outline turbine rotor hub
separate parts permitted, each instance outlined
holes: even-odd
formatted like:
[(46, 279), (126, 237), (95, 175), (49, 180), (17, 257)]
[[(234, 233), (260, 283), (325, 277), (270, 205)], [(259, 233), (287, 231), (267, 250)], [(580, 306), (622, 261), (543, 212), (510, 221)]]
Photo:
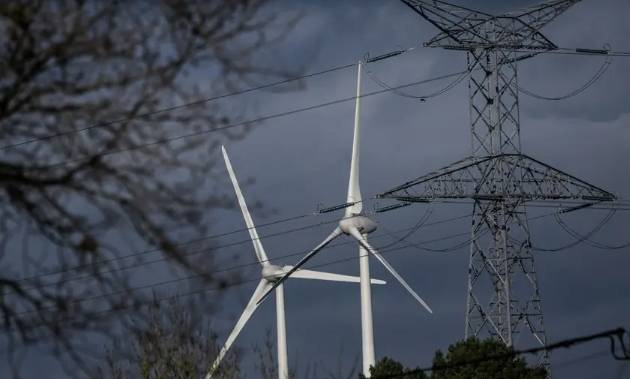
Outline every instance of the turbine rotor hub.
[(346, 234), (350, 234), (350, 230), (356, 229), (362, 234), (369, 234), (377, 229), (377, 225), (374, 221), (367, 217), (362, 215), (357, 215), (345, 218), (340, 221), (339, 224), (340, 229)]
[(279, 266), (271, 264), (268, 264), (263, 266), (262, 271), (262, 277), (268, 281), (273, 282), (277, 281), (283, 277), (286, 272), (286, 270), (285, 270)]

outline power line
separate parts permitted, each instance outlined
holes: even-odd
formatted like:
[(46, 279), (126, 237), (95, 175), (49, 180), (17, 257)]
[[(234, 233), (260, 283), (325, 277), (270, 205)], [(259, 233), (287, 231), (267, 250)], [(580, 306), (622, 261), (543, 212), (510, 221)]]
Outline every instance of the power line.
[[(563, 200), (553, 203), (542, 201), (532, 201), (524, 202), (522, 205), (527, 208), (552, 208), (557, 209), (563, 205), (584, 205), (585, 201), (571, 200)], [(603, 206), (593, 205), (586, 208), (583, 210), (610, 210), (613, 206), (616, 211), (630, 211), (630, 202), (626, 201), (616, 201), (618, 200), (609, 202), (608, 206)], [(474, 200), (458, 199), (429, 199), (425, 202), (423, 201), (419, 203), (439, 203), (450, 204), (469, 205), (474, 204)]]
[[(196, 106), (231, 97), (243, 95), (249, 93), (279, 86), (301, 80), (319, 76), (353, 67), (357, 63), (349, 63), (310, 73), (272, 82), (253, 87), (201, 99), (177, 105), (141, 113), (131, 116), (97, 123), (81, 128), (55, 133), (10, 144), (0, 146), (0, 151), (12, 149), (34, 143), (46, 141), (67, 135), (84, 132), (92, 129), (106, 127), (117, 124), (143, 118), (170, 112), (177, 110)], [(562, 54), (592, 56), (623, 57), (630, 57), (630, 52), (614, 51), (602, 49), (560, 48), (554, 50), (537, 52), (537, 54)], [(415, 50), (417, 46), (406, 49), (394, 51), (371, 58), (367, 56), (366, 63), (370, 63), (390, 58)], [(420, 98), (424, 99), (442, 94), (456, 85), (461, 81), (458, 79), (453, 85), (449, 85), (446, 91), (440, 91), (436, 94), (432, 94), (424, 96), (417, 96), (405, 94), (406, 97)], [(384, 85), (392, 91), (396, 91), (400, 88), (392, 87)], [(464, 71), (459, 74), (464, 74), (468, 71)]]
[[(118, 257), (100, 260), (87, 264), (83, 264), (63, 269), (52, 271), (18, 279), (17, 281), (20, 282), (36, 279), (47, 276), (57, 275), (90, 267), (91, 266), (103, 264), (134, 257), (162, 251), (161, 247), (149, 249), (140, 251)], [(249, 231), (252, 228), (243, 228), (217, 234), (209, 235), (182, 242), (176, 243), (175, 242), (174, 247), (180, 247), (208, 240), (232, 235), (237, 233)], [(269, 222), (257, 225), (257, 228), (261, 228), (304, 218), (311, 216), (313, 214), (304, 214), (276, 220)]]
[[(409, 233), (403, 238), (394, 243), (379, 246), (377, 250), (384, 249), (385, 252), (394, 251), (411, 247), (426, 251), (444, 253), (457, 250), (468, 244), (470, 240), (458, 244), (453, 247), (442, 249), (434, 249), (421, 246), (428, 244), (447, 240), (471, 234), (468, 232), (464, 232), (431, 239), (416, 243), (405, 240), (411, 235)], [(91, 297), (76, 300), (75, 302), (84, 302), (104, 298), (121, 293), (129, 293), (129, 291), (137, 291), (157, 287), (164, 285), (202, 277), (199, 273), (188, 277), (171, 279), (166, 281), (154, 283), (110, 293), (95, 295)], [(425, 216), (421, 217), (420, 228), (417, 224), (410, 228), (406, 228), (398, 231), (386, 231), (386, 233), (373, 236), (377, 239), (387, 235), (399, 238), (392, 233), (403, 232), (410, 230), (415, 232), (423, 227), (459, 220), (471, 216), (468, 214), (459, 216), (433, 222), (434, 223), (426, 223)], [(252, 266), (258, 265), (259, 261), (252, 261), (250, 262), (241, 264), (208, 272), (207, 274), (213, 274), (225, 272)], [(309, 252), (311, 250), (306, 250), (274, 257), (274, 260), (278, 260), (301, 255)], [(528, 222), (558, 214), (556, 212), (549, 213), (528, 218)], [(56, 285), (71, 281), (85, 279), (90, 277), (81, 277), (59, 282), (45, 284), (44, 286)], [(347, 245), (354, 242), (350, 241), (348, 242), (330, 244), (329, 248)], [(396, 248), (390, 248), (394, 245), (403, 241), (408, 243), (404, 246)], [(35, 313), (43, 309), (39, 309), (34, 311), (27, 311), (16, 314), (21, 315)], [(247, 239), (234, 244), (240, 244), (251, 241), (251, 239)], [(225, 246), (216, 248), (216, 250), (233, 245), (232, 243)], [(329, 264), (339, 263), (346, 260), (329, 262)], [(155, 263), (156, 262), (147, 262), (138, 266)], [(111, 272), (109, 271), (101, 272), (102, 275)], [(327, 222), (330, 223), (337, 222), (338, 220)], [(129, 269), (135, 267), (125, 267), (124, 269)], [(202, 252), (201, 250), (193, 253), (194, 254)], [(54, 309), (54, 307), (48, 307), (47, 309)], [(264, 236), (265, 239), (270, 236)], [(317, 224), (317, 226), (325, 224)]]
[[(530, 246), (533, 250), (541, 252), (559, 252), (573, 247), (583, 243), (593, 247), (605, 250), (620, 250), (630, 247), (630, 242), (626, 242), (616, 245), (611, 245), (591, 240), (590, 237), (602, 229), (611, 219), (619, 209), (615, 208), (599, 208), (609, 210), (609, 213), (584, 236), (573, 229), (560, 218), (560, 214), (565, 213), (561, 210), (532, 217), (527, 218), (528, 222), (538, 219), (553, 216), (558, 224), (570, 235), (576, 240), (572, 242), (556, 248), (545, 248), (534, 245)], [(414, 247), (420, 250), (432, 252), (445, 252), (454, 251), (464, 246), (472, 241), (471, 239), (451, 247), (443, 249), (434, 249), (416, 245), (405, 236), (401, 239), (407, 242), (409, 247)], [(551, 206), (544, 206), (534, 205), (534, 207), (549, 208), (558, 208)], [(394, 238), (399, 238), (390, 232), (389, 234)], [(485, 235), (483, 233), (476, 238)], [(630, 209), (621, 209), (625, 211)], [(462, 233), (464, 236), (466, 233)]]
[(464, 70), (460, 72), (458, 77), (453, 81), (449, 83), (444, 87), (434, 92), (422, 95), (415, 95), (404, 92), (394, 88), (383, 80), (377, 77), (369, 68), (365, 71), (370, 79), (382, 88), (391, 90), (395, 94), (399, 96), (407, 98), (416, 99), (424, 102), (427, 99), (437, 97), (442, 95), (454, 88), (465, 79), (468, 75), (468, 70)]
[(145, 112), (132, 116), (94, 124), (81, 128), (52, 134), (19, 142), (12, 144), (1, 146), (0, 150), (7, 150), (37, 142), (41, 142), (76, 133), (81, 133), (92, 129), (106, 127), (125, 122), (148, 117), (181, 109), (200, 105), (226, 98), (237, 96), (253, 92), (278, 86), (292, 82), (322, 75), (349, 68), (356, 65), (355, 63), (338, 66), (312, 73), (290, 78), (269, 83), (254, 87), (215, 96), (205, 98), (182, 104), (159, 109), (153, 111)]
[[(249, 238), (238, 241), (218, 246), (211, 247), (198, 250), (184, 254), (186, 256), (196, 255), (196, 254), (220, 251), (225, 248), (247, 243), (251, 243), (252, 239)], [(80, 276), (29, 287), (23, 289), (24, 291), (60, 285), (71, 282), (93, 278), (91, 275)], [(161, 258), (146, 262), (141, 262), (131, 265), (104, 271), (98, 271), (100, 275), (123, 271), (161, 262), (169, 260), (167, 258)], [(340, 220), (334, 220), (321, 223), (313, 224), (307, 226), (262, 236), (259, 239), (275, 237), (328, 224), (337, 222)], [(454, 217), (432, 222), (425, 225), (426, 227), (445, 223), (465, 218), (470, 216), (470, 214)], [(310, 252), (309, 249), (301, 252), (276, 257), (280, 259), (294, 256)], [(423, 242), (430, 243), (440, 241), (449, 238), (446, 236)], [(227, 270), (222, 270), (207, 272), (210, 274), (222, 272)], [(12, 293), (9, 289), (4, 295)], [(382, 234), (374, 237), (380, 237), (384, 236)], [(459, 234), (452, 236), (454, 237), (459, 236)], [(409, 229), (404, 229), (400, 231), (405, 231)], [(195, 275), (193, 277), (197, 277), (201, 275)], [(185, 280), (192, 277), (181, 279)], [(41, 276), (48, 276), (46, 274)], [(242, 268), (240, 265), (238, 268)]]
[[(83, 269), (88, 267), (161, 251), (161, 249), (157, 248), (133, 253), (119, 257), (98, 261), (91, 264), (85, 264), (19, 279), (21, 282)], [(275, 237), (309, 229), (337, 222), (339, 220), (334, 220), (311, 224), (306, 226), (290, 229), (262, 236), (260, 239)], [(224, 248), (250, 243), (252, 239), (245, 239), (223, 245), (205, 248), (185, 253), (185, 257), (202, 253), (219, 251)], [(163, 257), (146, 262), (140, 262), (126, 266), (98, 272), (104, 274), (123, 271), (166, 261), (170, 258)], [(249, 230), (249, 228), (243, 228), (232, 231), (198, 238), (176, 244), (174, 246), (184, 246), (205, 240), (226, 236)], [(83, 276), (75, 277), (25, 288), (25, 290), (37, 289), (43, 287), (59, 285), (68, 282), (89, 279), (92, 275), (88, 274)], [(459, 250), (461, 243), (450, 247), (439, 249), (419, 246), (411, 241), (407, 241), (408, 247), (412, 247), (429, 252), (447, 252)], [(259, 225), (259, 228), (307, 217), (314, 214), (305, 214), (277, 220)], [(583, 239), (558, 248), (549, 248), (531, 247), (535, 250), (545, 252), (552, 252), (565, 250), (582, 242)], [(429, 223), (422, 223), (421, 226), (433, 226), (471, 216), (467, 215), (450, 218)], [(543, 203), (538, 205), (534, 204), (527, 204), (532, 207), (549, 208), (558, 209), (558, 206)], [(559, 210), (534, 217), (529, 217), (528, 221), (557, 214)], [(443, 203), (468, 204), (470, 202), (458, 201), (454, 202), (444, 201), (437, 201)], [(382, 226), (386, 233), (396, 239), (400, 238)], [(417, 226), (403, 230), (413, 233)], [(620, 249), (625, 248), (628, 244), (610, 248)], [(462, 233), (457, 236), (462, 236), (470, 233)], [(594, 208), (610, 210), (612, 208)], [(404, 236), (401, 240), (406, 240), (408, 236)], [(5, 294), (12, 293), (8, 289)]]
[[(127, 294), (131, 291), (139, 291), (196, 278), (202, 275), (193, 275), (187, 277), (174, 279), (118, 291), (112, 293), (96, 295), (88, 298), (78, 299), (71, 303), (80, 303), (104, 298), (118, 294)], [(160, 302), (207, 292), (215, 291), (230, 287), (234, 287), (259, 280), (260, 279), (248, 280), (226, 285), (222, 285), (217, 288), (198, 290), (161, 298), (156, 301)], [(353, 260), (359, 259), (361, 257), (347, 257), (307, 267), (310, 269), (328, 266)], [(216, 270), (209, 273), (216, 273), (239, 269), (260, 264), (256, 261)], [(426, 244), (458, 237), (469, 233), (465, 232), (441, 237), (429, 240), (416, 244)], [(115, 312), (131, 308), (131, 306), (121, 306), (97, 312), (90, 315), (92, 316)], [(394, 248), (388, 248), (381, 251), (382, 254), (386, 254), (415, 246), (413, 244)], [(33, 314), (48, 309), (54, 309), (54, 307), (45, 307), (40, 309), (32, 311), (26, 311), (18, 313), (14, 316), (22, 316), (28, 314)], [(276, 260), (300, 255), (309, 251), (307, 250), (283, 255), (273, 258)], [(432, 223), (433, 224), (448, 222), (470, 216), (469, 214), (442, 220)], [(550, 216), (558, 212), (552, 212), (527, 219), (530, 221)], [(336, 243), (324, 248), (330, 248), (337, 247), (353, 243), (351, 240), (347, 242)], [(415, 227), (399, 230), (398, 232), (416, 228)], [(374, 237), (379, 238), (385, 236), (382, 234)], [(432, 225), (427, 223), (425, 226)], [(377, 250), (383, 249), (378, 247)]]
[(402, 374), (396, 374), (373, 376), (372, 379), (382, 379), (395, 378), (422, 372), (441, 371), (473, 365), (496, 360), (507, 360), (519, 355), (532, 354), (536, 354), (544, 351), (548, 352), (559, 349), (570, 349), (576, 346), (603, 339), (610, 341), (610, 352), (614, 359), (619, 360), (630, 360), (630, 347), (626, 346), (625, 339), (630, 336), (626, 330), (622, 327), (597, 333), (575, 337), (559, 341), (555, 343), (533, 348), (522, 350), (514, 350), (506, 353), (490, 355), (474, 359), (438, 365), (433, 365), (428, 367), (409, 370)]
[(588, 81), (578, 88), (566, 94), (558, 96), (546, 96), (537, 94), (519, 85), (517, 85), (518, 90), (526, 95), (540, 100), (557, 101), (564, 100), (578, 95), (585, 91), (598, 81), (605, 73), (608, 69), (612, 63), (612, 57), (607, 55), (606, 59), (596, 72)]
[(589, 56), (598, 56), (621, 57), (630, 57), (630, 52), (601, 49), (570, 48), (558, 48), (555, 50), (551, 50), (538, 52), (536, 53), (547, 54), (574, 55)]
[[(215, 253), (222, 251), (226, 248), (240, 245), (252, 242), (253, 239), (249, 238), (217, 246), (208, 247), (181, 254), (186, 257), (188, 257), (203, 253)], [(162, 257), (151, 261), (141, 262), (125, 266), (103, 271), (98, 271), (99, 275), (107, 274), (124, 271), (157, 263), (168, 261), (169, 257)], [(284, 235), (317, 227), (339, 221), (337, 220), (321, 223), (313, 224), (302, 227), (287, 230), (262, 236), (258, 239), (266, 238), (270, 238)], [(24, 290), (29, 290), (52, 286), (56, 286), (75, 281), (93, 278), (92, 274), (85, 275), (52, 282), (40, 285), (35, 285), (27, 288)], [(109, 261), (117, 260), (115, 257)], [(150, 252), (160, 251), (158, 250), (152, 250)]]
[[(400, 242), (404, 241), (404, 240), (412, 235), (422, 228), (431, 215), (432, 213), (432, 206), (425, 211), (424, 215), (420, 217), (417, 223), (404, 235), (400, 237), (394, 235), (394, 241), (391, 243), (383, 246), (380, 248), (386, 248), (394, 246)], [(383, 229), (390, 237), (393, 234), (387, 230), (384, 226)], [(465, 216), (468, 217), (469, 215)]]
[[(162, 248), (152, 248), (117, 257), (105, 259), (86, 264), (77, 265), (72, 267), (46, 272), (18, 279), (14, 279), (18, 282), (23, 282), (50, 276), (63, 274), (72, 271), (76, 271), (94, 266), (144, 255), (162, 251)], [(179, 247), (184, 246), (211, 239), (223, 237), (250, 230), (252, 228), (242, 228), (217, 234), (204, 236), (176, 243), (172, 246)], [(340, 221), (338, 219), (333, 221), (326, 221), (267, 235), (260, 238), (269, 238), (317, 227)], [(313, 216), (320, 215), (316, 213), (308, 213), (275, 220), (270, 222), (259, 224), (255, 227), (261, 228)], [(210, 250), (233, 246), (250, 242), (252, 239), (245, 239), (223, 246), (206, 248), (198, 251), (190, 252), (184, 255), (192, 255), (210, 251)], [(151, 261), (139, 263), (131, 266), (115, 269), (98, 273), (101, 274), (119, 271), (168, 260), (168, 258), (163, 258)], [(426, 226), (436, 225), (470, 216), (470, 214), (429, 223)], [(80, 280), (88, 277), (88, 276), (77, 278), (72, 278), (66, 281)], [(44, 284), (44, 286), (56, 285), (65, 281)], [(33, 286), (33, 288), (39, 288), (39, 286)]]
[[(396, 240), (392, 245), (402, 242), (406, 242), (408, 247), (412, 247), (423, 251), (441, 253), (456, 251), (469, 244), (473, 239), (473, 237), (462, 242), (450, 247), (440, 249), (424, 247), (422, 243), (416, 243), (407, 239), (415, 232), (412, 227), (412, 232), (402, 237), (398, 237), (394, 232), (388, 231), (385, 227), (380, 227), (391, 237)], [(543, 252), (555, 252), (567, 249), (583, 242), (583, 239), (571, 243), (571, 244), (558, 248), (550, 249), (545, 249), (536, 247), (532, 247), (532, 249)], [(528, 222), (551, 216), (558, 217), (560, 211), (556, 211), (526, 218)], [(589, 236), (601, 229), (610, 219), (609, 215), (607, 215), (604, 220), (594, 227), (594, 229), (587, 235)], [(482, 233), (478, 234), (475, 238), (481, 237), (488, 233), (489, 229), (485, 229)], [(452, 237), (470, 235), (470, 232), (462, 232)], [(621, 245), (617, 248), (619, 249), (630, 246), (630, 244), (625, 245)]]
[[(605, 244), (591, 240), (590, 237), (595, 233), (591, 233), (586, 235), (582, 235), (576, 231), (563, 221), (557, 213), (555, 216), (556, 220), (561, 227), (569, 234), (575, 238), (579, 241), (583, 242), (593, 247), (606, 250), (618, 250), (626, 248), (630, 246), (630, 242), (626, 242), (618, 245), (611, 245)], [(611, 219), (614, 214), (612, 210), (605, 222), (607, 222)]]
[[(538, 246), (532, 246), (532, 250), (533, 249), (537, 251), (548, 252), (556, 252), (568, 249), (577, 245), (584, 242), (588, 238), (596, 233), (604, 227), (610, 220), (614, 214), (614, 209), (611, 209), (609, 213), (596, 225), (582, 238), (575, 238), (575, 241), (560, 247), (554, 248), (542, 248)], [(559, 216), (559, 212), (553, 215), (556, 219), (556, 222), (560, 223)]]
[[(308, 111), (315, 110), (331, 106), (356, 100), (357, 96), (352, 96), (339, 99), (290, 110), (276, 113), (244, 121), (241, 121), (209, 129), (205, 129), (181, 135), (159, 139), (154, 141), (127, 147), (102, 151), (86, 157), (62, 161), (46, 165), (35, 167), (38, 169), (48, 169), (75, 163), (80, 163), (88, 160), (120, 153), (132, 151), (189, 138), (226, 130), (250, 124), (262, 122), (284, 117)], [(450, 78), (462, 74), (458, 72), (412, 82), (387, 89), (374, 91), (358, 96), (360, 98), (364, 98), (382, 94), (398, 89), (406, 88)]]
[(630, 52), (628, 51), (611, 50), (606, 48), (602, 49), (576, 48), (563, 48), (559, 47), (554, 49), (544, 50), (538, 50), (532, 53), (532, 50), (515, 48), (503, 47), (502, 50), (517, 53), (525, 53), (524, 58), (529, 58), (541, 54), (569, 55), (588, 56), (597, 56), (620, 57), (630, 57)]
[[(41, 142), (61, 137), (66, 135), (85, 132), (92, 129), (106, 127), (117, 124), (160, 114), (171, 112), (177, 110), (196, 106), (231, 97), (243, 95), (249, 93), (279, 86), (293, 82), (318, 76), (346, 69), (357, 65), (354, 63), (348, 63), (311, 73), (293, 77), (252, 87), (215, 96), (205, 98), (177, 105), (141, 113), (135, 115), (114, 120), (97, 123), (81, 128), (51, 134), (11, 144), (0, 146), (0, 151), (7, 150), (34, 143)], [(374, 62), (388, 59), (415, 50), (418, 46), (414, 46), (410, 48), (397, 50), (374, 57), (370, 57), (366, 54), (366, 62)]]
[[(201, 275), (195, 275), (189, 277), (176, 279), (118, 291), (106, 294), (96, 295), (88, 298), (78, 299), (70, 303), (72, 304), (101, 299), (119, 294), (127, 294), (131, 291), (137, 291), (144, 290), (160, 286), (166, 284), (171, 284), (180, 281), (192, 279)], [(194, 295), (206, 292), (210, 292), (232, 287), (236, 287), (251, 282), (259, 281), (261, 279), (253, 279), (219, 286), (215, 288), (198, 290), (157, 299), (156, 301), (160, 302)], [(316, 265), (312, 265), (304, 268), (311, 269), (325, 267), (340, 263), (359, 259), (364, 256), (369, 255), (369, 252), (364, 255), (354, 256), (335, 260)], [(133, 307), (131, 306), (120, 306), (92, 313), (88, 316), (90, 317), (104, 313), (116, 312)], [(42, 311), (54, 309), (54, 307), (43, 307), (36, 310), (16, 313), (14, 316), (21, 316), (38, 313)], [(258, 261), (222, 269), (221, 271), (233, 270), (253, 265), (260, 265)], [(387, 249), (380, 251), (381, 254), (387, 254), (407, 248), (404, 246), (400, 247)], [(339, 246), (354, 243), (352, 240), (347, 242), (332, 244), (326, 248)], [(294, 253), (274, 258), (276, 259), (303, 254), (308, 251), (301, 251), (303, 252)], [(35, 327), (46, 326), (44, 325), (36, 325)], [(425, 241), (428, 243), (433, 241)], [(444, 239), (444, 236), (439, 239)]]

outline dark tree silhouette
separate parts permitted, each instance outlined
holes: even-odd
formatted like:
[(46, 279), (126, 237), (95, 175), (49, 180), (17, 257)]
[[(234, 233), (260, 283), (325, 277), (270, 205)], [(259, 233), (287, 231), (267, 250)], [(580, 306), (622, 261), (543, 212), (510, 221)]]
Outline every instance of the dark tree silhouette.
[[(133, 378), (152, 379), (170, 378), (175, 379), (198, 379), (204, 377), (218, 353), (220, 346), (207, 321), (190, 311), (190, 305), (176, 300), (167, 302), (157, 302), (149, 309), (147, 318), (136, 318), (136, 322), (126, 329), (128, 338), (115, 349), (109, 352), (105, 364), (101, 364), (97, 371), (97, 377), (103, 379), (129, 379)], [(217, 379), (236, 379), (241, 377), (239, 366), (240, 360), (238, 354), (233, 351), (228, 353), (219, 369), (212, 376)]]
[[(435, 354), (430, 375), (426, 374), (418, 368), (414, 369), (405, 368), (402, 364), (387, 357), (381, 360), (370, 370), (372, 378), (377, 379), (393, 378), (412, 379), (547, 379), (547, 371), (541, 367), (529, 367), (524, 358), (512, 354), (513, 350), (502, 343), (492, 339), (481, 341), (475, 338), (470, 338), (450, 345), (446, 354), (438, 350)], [(364, 378), (361, 374), (359, 378)]]
[(102, 310), (123, 310), (144, 305), (152, 298), (132, 290), (127, 268), (142, 262), (142, 254), (122, 260), (114, 259), (129, 252), (128, 245), (117, 240), (121, 238), (159, 250), (178, 272), (193, 273), (210, 282), (220, 283), (227, 279), (208, 273), (213, 266), (208, 254), (189, 254), (177, 243), (184, 238), (203, 235), (211, 222), (208, 209), (231, 206), (232, 200), (223, 193), (223, 173), (215, 158), (217, 147), (224, 141), (242, 138), (248, 132), (248, 126), (167, 142), (167, 138), (215, 128), (235, 121), (239, 116), (210, 101), (166, 112), (159, 110), (258, 83), (264, 78), (284, 76), (282, 72), (263, 67), (256, 59), (262, 51), (283, 37), (294, 21), (269, 11), (266, 0), (47, 1), (26, 0), (0, 3), (0, 319), (8, 352), (13, 353), (30, 343), (53, 342), (55, 352), (64, 352), (79, 361), (74, 335), (87, 330), (110, 334), (109, 318), (116, 313)]
[[(445, 356), (440, 350), (436, 352), (433, 362), (433, 367), (439, 369), (432, 372), (431, 379), (532, 379), (543, 379), (547, 378), (546, 370), (541, 367), (530, 367), (522, 356), (509, 354), (514, 350), (499, 341), (492, 339), (481, 341), (475, 338), (470, 338), (450, 346)], [(461, 364), (476, 360), (484, 361), (474, 364)], [(498, 359), (487, 359), (485, 358), (504, 356)], [(443, 370), (438, 368), (454, 366)]]
[[(425, 379), (428, 377), (421, 371), (413, 371), (412, 369), (406, 368), (400, 363), (388, 357), (385, 357), (378, 361), (375, 366), (371, 367), (370, 370), (371, 377), (375, 378), (384, 377), (388, 377), (404, 379)], [(360, 379), (364, 379), (366, 377), (360, 374)]]

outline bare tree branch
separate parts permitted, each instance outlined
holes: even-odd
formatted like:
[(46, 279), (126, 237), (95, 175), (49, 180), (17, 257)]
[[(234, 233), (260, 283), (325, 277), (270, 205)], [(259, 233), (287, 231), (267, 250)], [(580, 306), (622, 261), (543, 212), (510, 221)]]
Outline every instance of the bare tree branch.
[[(211, 221), (208, 210), (232, 206), (223, 189), (222, 167), (215, 160), (216, 148), (227, 140), (239, 140), (247, 134), (248, 127), (210, 136), (134, 148), (172, 136), (225, 125), (240, 116), (224, 111), (219, 103), (206, 103), (170, 112), (154, 112), (164, 107), (193, 101), (210, 94), (240, 87), (269, 76), (287, 76), (285, 72), (261, 65), (257, 59), (262, 51), (280, 40), (296, 21), (268, 11), (266, 0), (55, 1), (21, 1), (0, 3), (0, 137), (4, 146), (39, 139), (0, 151), (0, 321), (8, 351), (30, 344), (52, 342), (56, 349), (80, 362), (81, 351), (76, 351), (73, 336), (85, 330), (109, 335), (107, 319), (90, 317), (96, 309), (138, 309), (152, 297), (132, 290), (133, 280), (124, 267), (137, 261), (115, 259), (124, 245), (114, 240), (126, 232), (132, 239), (159, 248), (177, 269), (198, 274), (208, 282), (227, 280), (208, 274), (213, 262), (210, 254), (185, 254), (177, 243), (179, 237), (205, 233)], [(101, 122), (101, 127), (74, 132)], [(105, 156), (103, 152), (134, 149)], [(83, 301), (99, 295), (98, 301)]]

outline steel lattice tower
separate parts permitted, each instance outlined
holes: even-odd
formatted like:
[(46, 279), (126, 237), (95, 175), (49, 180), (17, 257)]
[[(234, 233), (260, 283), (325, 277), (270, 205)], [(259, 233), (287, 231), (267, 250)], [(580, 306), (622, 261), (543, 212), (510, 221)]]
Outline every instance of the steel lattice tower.
[[(517, 64), (542, 52), (558, 48), (540, 32), (541, 28), (580, 0), (563, 0), (549, 1), (523, 11), (496, 16), (439, 1), (401, 0), (408, 6), (439, 29), (440, 33), (429, 41), (426, 46), (465, 51), (468, 57), (469, 92), (472, 152), (471, 156), (437, 171), (413, 180), (378, 196), (406, 202), (423, 202), (441, 199), (471, 199), (474, 204), (471, 237), (465, 336), (492, 336), (510, 346), (530, 339), (541, 346), (547, 344), (540, 295), (525, 206), (528, 201), (557, 200), (569, 199), (590, 202), (615, 200), (612, 194), (585, 182), (521, 153)], [(549, 356), (541, 352), (537, 362), (549, 368)]]

